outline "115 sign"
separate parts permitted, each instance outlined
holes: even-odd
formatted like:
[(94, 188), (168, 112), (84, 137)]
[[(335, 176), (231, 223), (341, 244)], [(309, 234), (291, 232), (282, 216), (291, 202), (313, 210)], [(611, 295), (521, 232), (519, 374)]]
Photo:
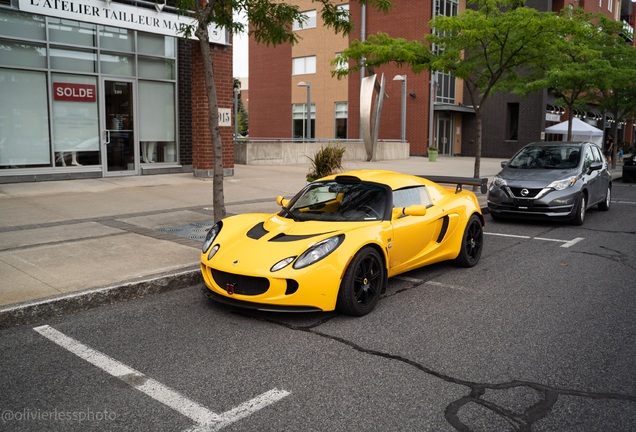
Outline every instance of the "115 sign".
[(218, 111), (218, 118), (219, 126), (232, 126), (231, 109), (225, 108), (219, 108)]

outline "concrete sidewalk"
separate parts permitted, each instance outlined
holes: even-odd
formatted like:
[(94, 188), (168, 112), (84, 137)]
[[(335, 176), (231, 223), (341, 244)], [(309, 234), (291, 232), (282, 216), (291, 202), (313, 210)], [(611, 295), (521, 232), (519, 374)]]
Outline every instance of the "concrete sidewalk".
[[(196, 179), (190, 174), (168, 174), (163, 175), (124, 177), (0, 185), (0, 329), (33, 322), (116, 302), (202, 283), (199, 262), (201, 240), (213, 219), (212, 182)], [(250, 212), (277, 212), (276, 197), (280, 195), (290, 198), (304, 186), (309, 164), (288, 166), (235, 165), (235, 176), (224, 181), (224, 196), (228, 215)], [(473, 177), (474, 158), (465, 157), (439, 158), (434, 163), (421, 156), (397, 161), (348, 163), (345, 169), (384, 169), (411, 174)], [(482, 159), (481, 176), (491, 179), (500, 169), (501, 159)], [(481, 205), (485, 206), (485, 195), (478, 195)]]

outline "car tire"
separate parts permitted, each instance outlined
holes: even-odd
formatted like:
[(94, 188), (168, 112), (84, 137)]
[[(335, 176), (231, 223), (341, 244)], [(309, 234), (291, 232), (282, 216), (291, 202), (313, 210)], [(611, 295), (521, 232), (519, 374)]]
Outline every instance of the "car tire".
[(499, 215), (492, 212), (490, 212), (490, 214), (493, 220), (498, 221), (504, 220), (503, 219), (503, 217)]
[(608, 211), (610, 206), (611, 200), (611, 186), (608, 185), (608, 186), (605, 198), (602, 202), (598, 204), (598, 208), (602, 211)]
[(582, 192), (575, 208), (574, 216), (571, 220), (571, 224), (574, 225), (579, 226), (583, 225), (585, 219), (587, 199), (586, 201), (586, 195)]
[(340, 286), (337, 300), (336, 309), (345, 314), (356, 316), (362, 316), (367, 314), (373, 310), (377, 303), (381, 294), (385, 277), (385, 268), (378, 252), (373, 247), (365, 247), (356, 254), (350, 263), (346, 271)]
[(480, 219), (477, 215), (473, 214), (470, 218), (463, 233), (461, 247), (459, 255), (455, 260), (456, 264), (463, 267), (472, 267), (477, 264), (481, 256), (483, 248), (483, 227)]

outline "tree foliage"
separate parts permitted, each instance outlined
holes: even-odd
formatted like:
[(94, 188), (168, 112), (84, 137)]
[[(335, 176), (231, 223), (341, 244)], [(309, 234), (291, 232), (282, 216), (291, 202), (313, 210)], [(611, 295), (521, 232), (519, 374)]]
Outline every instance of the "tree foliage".
[[(187, 39), (195, 35), (198, 39), (203, 62), (205, 83), (209, 112), (209, 124), (214, 157), (213, 192), (214, 216), (215, 222), (226, 216), (223, 192), (223, 174), (222, 145), (218, 120), (218, 106), (217, 93), (214, 81), (214, 69), (209, 44), (209, 26), (213, 24), (234, 34), (249, 33), (257, 42), (275, 46), (285, 43), (298, 43), (298, 35), (292, 31), (294, 22), (306, 22), (306, 17), (302, 14), (297, 5), (275, 0), (201, 0), (177, 0), (176, 5), (182, 15), (193, 16), (196, 20), (195, 24), (182, 26), (181, 32)], [(340, 8), (329, 0), (311, 0), (321, 8), (320, 15), (324, 24), (338, 33), (349, 34), (353, 27), (347, 10)], [(389, 0), (358, 0), (363, 4), (368, 4), (386, 13), (390, 11), (392, 4)], [(234, 13), (245, 13), (249, 22), (249, 29), (246, 24), (234, 20)]]
[[(415, 74), (426, 70), (447, 73), (463, 80), (476, 115), (476, 152), (474, 176), (479, 178), (482, 140), (482, 115), (483, 107), (492, 95), (500, 91), (510, 91), (523, 87), (524, 83), (536, 79), (539, 72), (534, 68), (552, 48), (552, 41), (566, 34), (563, 20), (559, 20), (556, 14), (525, 7), (521, 0), (469, 0), (469, 8), (454, 17), (436, 16), (430, 23), (433, 32), (416, 41), (392, 38), (382, 33), (369, 37), (366, 42), (355, 41), (334, 61), (341, 66), (352, 60), (356, 63), (347, 71), (355, 71), (363, 67), (392, 63), (410, 68)], [(346, 71), (335, 72), (342, 76)]]

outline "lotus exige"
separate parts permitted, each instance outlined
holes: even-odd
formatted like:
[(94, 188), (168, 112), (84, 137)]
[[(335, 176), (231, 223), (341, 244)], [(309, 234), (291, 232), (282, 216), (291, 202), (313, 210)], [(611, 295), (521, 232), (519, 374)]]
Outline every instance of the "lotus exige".
[[(480, 185), (485, 194), (486, 179), (439, 177), (424, 178), (387, 171), (365, 170), (330, 176), (309, 184), (290, 200), (278, 197), (277, 202), (283, 209), (277, 214), (244, 214), (226, 218), (214, 225), (208, 233), (202, 248), (201, 267), (206, 286), (202, 291), (216, 302), (260, 310), (297, 312), (338, 310), (344, 313), (361, 316), (371, 311), (386, 288), (388, 278), (422, 266), (446, 260), (454, 260), (459, 266), (472, 267), (479, 261), (482, 252), (484, 219), (475, 195), (461, 188), (461, 184)], [(434, 182), (456, 184), (453, 188), (444, 187)]]

